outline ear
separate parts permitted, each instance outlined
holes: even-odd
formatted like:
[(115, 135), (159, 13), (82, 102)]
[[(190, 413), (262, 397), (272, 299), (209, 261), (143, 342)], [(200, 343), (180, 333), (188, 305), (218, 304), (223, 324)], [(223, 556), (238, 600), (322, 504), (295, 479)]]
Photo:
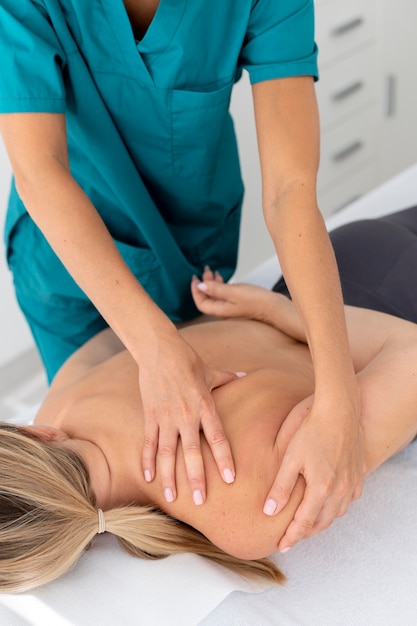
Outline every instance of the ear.
[(42, 425), (29, 425), (27, 426), (22, 426), (21, 429), (22, 431), (27, 433), (32, 438), (40, 441), (45, 443), (62, 441), (68, 439), (68, 435), (63, 430), (55, 428), (50, 426)]

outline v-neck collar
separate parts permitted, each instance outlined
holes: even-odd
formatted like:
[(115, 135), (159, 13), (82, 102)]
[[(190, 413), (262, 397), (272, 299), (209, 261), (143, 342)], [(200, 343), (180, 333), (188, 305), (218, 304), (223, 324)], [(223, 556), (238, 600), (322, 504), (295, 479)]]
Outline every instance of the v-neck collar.
[(119, 45), (128, 59), (133, 59), (133, 63), (137, 62), (137, 57), (143, 55), (160, 55), (165, 51), (173, 39), (183, 15), (188, 0), (160, 0), (156, 12), (144, 36), (140, 42), (136, 43), (130, 22), (123, 0), (100, 0)]

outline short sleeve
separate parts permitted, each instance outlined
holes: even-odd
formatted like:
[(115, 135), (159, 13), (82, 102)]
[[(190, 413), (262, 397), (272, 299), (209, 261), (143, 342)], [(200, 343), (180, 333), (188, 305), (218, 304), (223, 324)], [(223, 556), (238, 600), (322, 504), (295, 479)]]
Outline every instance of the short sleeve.
[(61, 113), (65, 111), (65, 88), (63, 78), (63, 69), (65, 65), (65, 56), (52, 25), (45, 12), (44, 8), (35, 1), (27, 0), (1, 0), (0, 5), (0, 113), (31, 112), (44, 112)]
[(249, 72), (251, 84), (276, 78), (305, 75), (312, 75), (317, 81), (318, 77), (317, 58), (317, 47), (314, 40), (314, 7), (313, 0), (254, 0), (245, 40), (240, 56), (239, 65)]

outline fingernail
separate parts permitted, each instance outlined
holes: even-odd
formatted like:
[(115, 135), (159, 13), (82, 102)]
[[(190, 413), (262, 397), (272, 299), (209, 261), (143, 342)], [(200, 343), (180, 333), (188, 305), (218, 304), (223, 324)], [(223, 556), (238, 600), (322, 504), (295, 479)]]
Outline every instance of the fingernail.
[(151, 482), (152, 480), (152, 475), (150, 470), (149, 469), (145, 469), (147, 470), (144, 470), (144, 477), (146, 482)]
[(202, 490), (196, 490), (194, 491), (193, 492), (193, 500), (195, 505), (199, 505), (203, 504), (203, 495), (201, 491)]
[(283, 554), (287, 553), (290, 549), (291, 551), (291, 547), (286, 547), (279, 550), (282, 554)]
[(196, 284), (197, 289), (199, 289), (201, 291), (206, 292), (208, 290), (208, 286), (203, 282), (200, 282)]
[(209, 265), (207, 263), (204, 267), (204, 271), (211, 271), (211, 269)]
[(170, 503), (174, 501), (174, 497), (173, 492), (171, 488), (165, 488), (164, 490), (164, 494), (166, 501)]
[(245, 372), (235, 372), (235, 375), (240, 378), (244, 377), (248, 374)]
[(269, 498), (266, 502), (264, 506), (263, 511), (265, 514), (270, 516), (274, 514), (277, 508), (277, 505), (276, 501), (271, 498)]
[(234, 474), (231, 469), (227, 468), (226, 468), (223, 473), (224, 479), (226, 483), (230, 484), (234, 482), (235, 478)]

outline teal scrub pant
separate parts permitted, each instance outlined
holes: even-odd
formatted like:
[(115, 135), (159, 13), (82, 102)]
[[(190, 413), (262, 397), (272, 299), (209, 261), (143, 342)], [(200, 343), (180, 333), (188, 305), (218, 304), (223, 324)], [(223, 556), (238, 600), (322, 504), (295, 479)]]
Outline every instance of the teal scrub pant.
[(29, 217), (23, 216), (14, 230), (11, 240), (8, 258), (10, 268), (13, 274), (15, 290), (18, 303), (26, 319), (46, 370), (48, 381), (50, 382), (62, 364), (74, 351), (108, 325), (85, 295), (64, 271), (58, 275), (51, 275), (43, 262), (44, 242), (41, 234)]

